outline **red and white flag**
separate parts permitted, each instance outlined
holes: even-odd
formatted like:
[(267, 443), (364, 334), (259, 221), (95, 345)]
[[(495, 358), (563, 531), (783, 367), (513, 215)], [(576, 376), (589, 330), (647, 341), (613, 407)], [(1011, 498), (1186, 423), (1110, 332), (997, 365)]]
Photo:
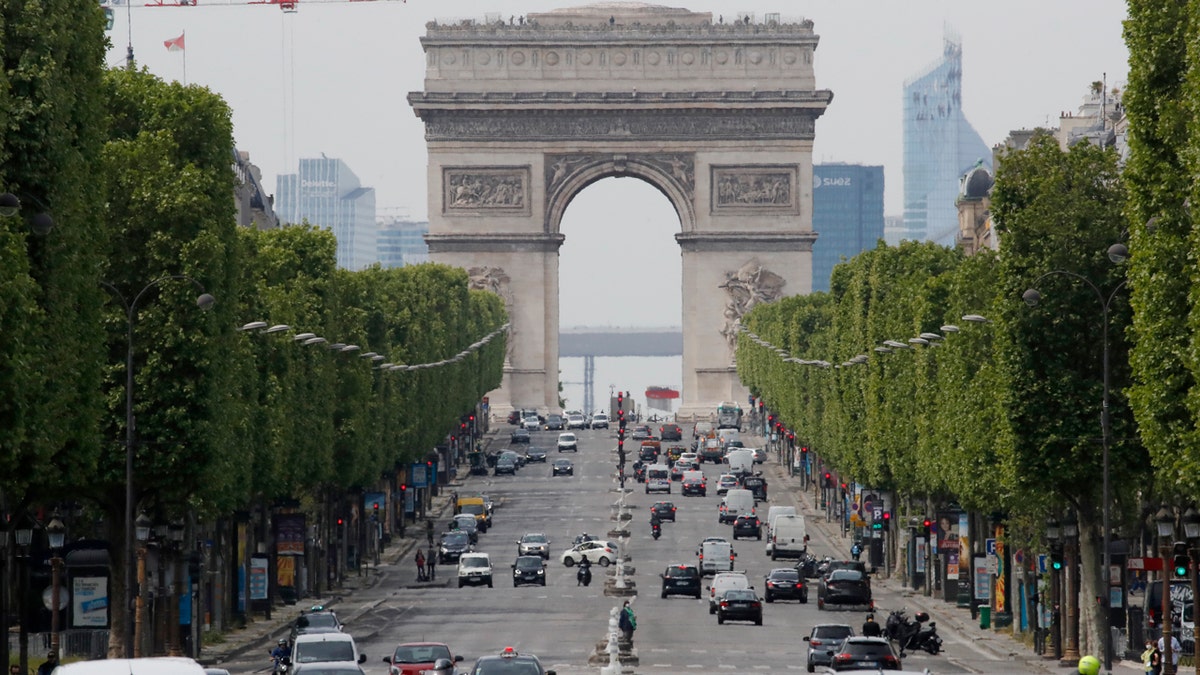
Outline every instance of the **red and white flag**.
[(168, 51), (173, 52), (180, 51), (184, 51), (185, 47), (185, 37), (183, 33), (178, 37), (173, 39), (165, 40), (164, 45)]

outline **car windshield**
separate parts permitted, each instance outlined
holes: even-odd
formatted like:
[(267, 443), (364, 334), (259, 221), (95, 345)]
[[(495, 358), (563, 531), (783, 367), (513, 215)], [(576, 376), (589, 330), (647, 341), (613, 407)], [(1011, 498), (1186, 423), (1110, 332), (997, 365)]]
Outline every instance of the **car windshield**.
[(891, 649), (888, 644), (876, 642), (852, 642), (848, 641), (842, 644), (842, 651), (857, 657), (882, 657), (892, 655)]
[(699, 574), (695, 567), (687, 566), (675, 566), (666, 568), (666, 576), (673, 578), (695, 578), (699, 576)]
[(671, 502), (658, 502), (653, 507), (659, 510), (670, 510), (674, 508), (674, 504)]
[(491, 659), (476, 664), (472, 675), (541, 675), (542, 671), (538, 664), (532, 661), (509, 659)]
[(757, 600), (757, 598), (753, 590), (731, 590), (726, 592), (724, 596), (726, 600), (749, 601)]
[(447, 533), (442, 535), (442, 540), (444, 544), (450, 544), (459, 545), (468, 543), (468, 535), (465, 533)]
[(404, 664), (431, 663), (439, 659), (453, 659), (450, 650), (444, 645), (414, 645), (412, 646), (401, 646), (397, 647), (392, 659), (392, 664)]
[(522, 539), (524, 543), (547, 543), (547, 537), (543, 534), (526, 534)]
[(563, 466), (561, 467), (571, 466), (571, 460), (561, 459), (560, 460), (556, 460), (554, 464), (557, 466)]
[(517, 558), (515, 564), (517, 568), (524, 569), (538, 569), (542, 567), (543, 563), (541, 557), (537, 556), (522, 556)]
[(471, 568), (484, 568), (488, 567), (488, 559), (479, 557), (468, 557), (461, 560), (462, 567)]
[(339, 661), (355, 662), (356, 660), (352, 643), (348, 641), (340, 640), (327, 642), (304, 642), (296, 644), (294, 659), (299, 663), (309, 663)]
[(769, 578), (774, 581), (794, 582), (799, 580), (799, 573), (794, 570), (786, 569), (784, 570), (775, 570), (770, 573)]
[(565, 442), (575, 441), (576, 439), (575, 435), (571, 434), (564, 434), (560, 436), (560, 441), (567, 441)]
[(843, 625), (823, 625), (814, 628), (812, 637), (823, 639), (843, 639), (851, 636), (853, 632), (849, 626)]
[(325, 629), (340, 629), (340, 625), (336, 618), (336, 616), (330, 613), (313, 613), (305, 616), (302, 620), (298, 620), (298, 626), (305, 630), (314, 631)]
[(863, 577), (862, 573), (856, 570), (842, 569), (833, 571), (829, 576), (830, 581), (861, 581)]
[(467, 514), (480, 515), (485, 513), (485, 506), (481, 504), (466, 504), (460, 506), (461, 512)]

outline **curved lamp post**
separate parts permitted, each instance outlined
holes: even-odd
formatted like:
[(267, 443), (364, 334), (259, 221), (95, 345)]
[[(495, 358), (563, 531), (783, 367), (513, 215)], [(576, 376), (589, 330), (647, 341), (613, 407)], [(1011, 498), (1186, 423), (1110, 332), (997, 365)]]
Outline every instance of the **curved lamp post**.
[(150, 282), (129, 299), (112, 283), (105, 281), (99, 283), (120, 302), (125, 313), (127, 324), (126, 379), (125, 405), (126, 411), (125, 531), (124, 604), (126, 613), (125, 656), (131, 659), (134, 655), (134, 618), (129, 611), (132, 601), (132, 589), (134, 581), (132, 562), (135, 556), (134, 490), (133, 483), (135, 447), (135, 423), (133, 399), (134, 383), (134, 331), (139, 303), (149, 291), (168, 281), (175, 280), (186, 281), (195, 287), (200, 293), (195, 303), (202, 310), (209, 310), (216, 301), (198, 281), (184, 274), (174, 274), (160, 277)]
[[(1110, 609), (1107, 601), (1109, 570), (1111, 566), (1110, 497), (1110, 454), (1111, 435), (1109, 411), (1110, 386), (1109, 333), (1109, 319), (1112, 303), (1118, 292), (1128, 283), (1126, 279), (1117, 284), (1106, 297), (1097, 285), (1087, 278), (1077, 273), (1064, 270), (1053, 270), (1043, 274), (1036, 279), (1031, 287), (1022, 294), (1022, 298), (1029, 307), (1037, 306), (1042, 297), (1036, 286), (1044, 279), (1053, 275), (1063, 275), (1079, 280), (1092, 290), (1100, 304), (1102, 323), (1102, 373), (1103, 387), (1101, 411), (1102, 455), (1102, 579), (1106, 601), (1101, 603), (1103, 619), (1104, 665), (1106, 672), (1112, 672), (1112, 649)], [(1128, 259), (1128, 251), (1125, 245), (1118, 243), (1110, 246), (1107, 253), (1111, 261), (1118, 264)]]

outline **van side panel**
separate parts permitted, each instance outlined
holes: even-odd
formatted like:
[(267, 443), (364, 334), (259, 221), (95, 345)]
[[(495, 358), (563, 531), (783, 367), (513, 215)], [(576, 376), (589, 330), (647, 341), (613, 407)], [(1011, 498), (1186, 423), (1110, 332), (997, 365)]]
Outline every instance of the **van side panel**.
[(778, 515), (772, 528), (771, 539), (772, 547), (771, 551), (772, 559), (779, 557), (802, 557), (806, 551), (808, 539), (804, 517), (797, 515)]

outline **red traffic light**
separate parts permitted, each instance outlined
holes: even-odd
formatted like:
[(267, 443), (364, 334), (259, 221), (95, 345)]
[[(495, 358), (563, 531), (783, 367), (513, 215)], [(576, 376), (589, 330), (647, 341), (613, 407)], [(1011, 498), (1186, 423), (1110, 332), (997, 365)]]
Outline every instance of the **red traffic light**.
[(400, 487), (400, 491), (402, 495), (404, 494), (407, 488), (407, 484), (401, 484)]
[(823, 477), (827, 480), (831, 479), (831, 474), (830, 472), (826, 472)]
[(473, 422), (475, 419), (475, 417), (472, 413), (469, 417), (469, 421)]
[(848, 486), (847, 483), (843, 482), (841, 484), (841, 488), (842, 490), (846, 490)]
[(890, 521), (891, 516), (890, 512), (884, 511), (882, 514), (882, 518), (884, 522), (886, 522)]
[(377, 512), (379, 511), (380, 506), (378, 502), (374, 502), (373, 505), (373, 510)]
[(801, 452), (806, 454), (808, 451), (808, 450), (807, 446), (802, 446), (801, 448)]
[(465, 422), (461, 423), (460, 424), (460, 430), (465, 430), (467, 425), (466, 424)]
[(431, 468), (432, 466), (432, 462), (431, 460), (427, 460), (426, 464), (428, 468)]
[(932, 521), (928, 518), (927, 518), (923, 520), (923, 527), (927, 529), (931, 527), (932, 523)]
[(343, 525), (344, 523), (343, 519), (339, 517), (338, 519), (337, 517), (337, 524), (339, 527)]

